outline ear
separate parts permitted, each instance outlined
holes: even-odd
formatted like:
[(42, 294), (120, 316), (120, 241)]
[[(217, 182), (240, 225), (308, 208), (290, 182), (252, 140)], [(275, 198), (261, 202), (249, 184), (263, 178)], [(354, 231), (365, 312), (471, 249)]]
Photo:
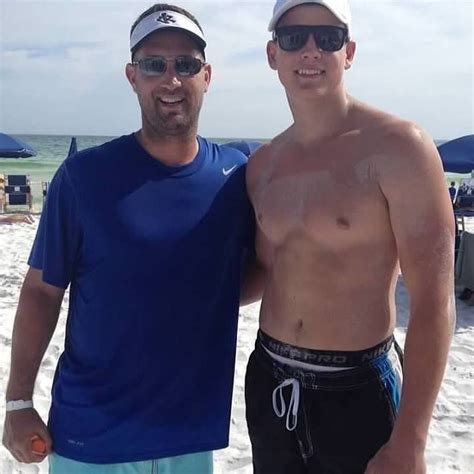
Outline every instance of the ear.
[(210, 64), (207, 64), (203, 67), (204, 71), (204, 75), (205, 85), (204, 92), (206, 92), (208, 91), (211, 80), (212, 74), (212, 68)]
[(347, 43), (346, 48), (346, 52), (345, 65), (344, 67), (347, 71), (351, 66), (354, 59), (356, 48), (356, 43), (352, 40)]
[(267, 59), (268, 63), (271, 69), (275, 70), (277, 69), (276, 58), (277, 49), (277, 45), (275, 40), (269, 40), (266, 47)]
[(125, 70), (126, 76), (134, 91), (135, 93), (136, 91), (136, 69), (132, 64), (128, 63), (126, 66)]

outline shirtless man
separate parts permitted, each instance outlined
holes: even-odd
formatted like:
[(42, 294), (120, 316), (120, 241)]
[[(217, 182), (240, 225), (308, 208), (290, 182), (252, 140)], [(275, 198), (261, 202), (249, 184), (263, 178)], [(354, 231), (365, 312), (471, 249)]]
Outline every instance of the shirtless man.
[[(295, 123), (255, 153), (248, 166), (247, 184), (258, 222), (257, 255), (268, 274), (261, 306), (259, 336), (247, 369), (246, 384), (247, 416), (255, 474), (348, 473), (419, 474), (426, 472), (424, 453), (430, 420), (445, 367), (455, 316), (453, 294), (453, 236), (452, 214), (441, 163), (432, 139), (417, 126), (362, 103), (345, 93), (343, 75), (353, 62), (356, 46), (351, 37), (349, 4), (344, 0), (308, 1), (278, 0), (268, 29), (274, 33), (267, 46), (268, 63), (277, 73), (287, 95)], [(401, 389), (400, 366), (392, 336), (396, 321), (395, 290), (400, 268), (410, 296), (410, 319), (405, 344), (404, 381)]]

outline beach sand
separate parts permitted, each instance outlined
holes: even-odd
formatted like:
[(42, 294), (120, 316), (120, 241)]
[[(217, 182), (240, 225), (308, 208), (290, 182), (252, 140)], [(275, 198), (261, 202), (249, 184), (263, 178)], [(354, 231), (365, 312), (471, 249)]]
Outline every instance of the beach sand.
[[(474, 307), (469, 307), (465, 302), (457, 300), (457, 323), (444, 382), (437, 402), (429, 437), (427, 452), (428, 474), (474, 473)], [(0, 327), (0, 392), (5, 393), (9, 368), (12, 329), (21, 283), (27, 268), (26, 262), (36, 230), (38, 217), (35, 224), (0, 225)], [(255, 304), (242, 308), (240, 319), (234, 396), (231, 426), (230, 447), (215, 453), (215, 474), (252, 474), (251, 455), (245, 421), (245, 411), (243, 385), (246, 363), (254, 344), (257, 328), (259, 305)], [(57, 359), (62, 350), (64, 337), (65, 316), (68, 300), (66, 295), (57, 329), (42, 363), (35, 390), (35, 404), (40, 414), (46, 418), (50, 401), (50, 388)], [(0, 452), (0, 474), (18, 474), (47, 473), (47, 461), (34, 465), (18, 464), (2, 446)], [(397, 322), (396, 337), (403, 346), (408, 316), (408, 297), (401, 278), (397, 288)], [(4, 396), (0, 400), (0, 431), (3, 431)], [(468, 230), (474, 233), (474, 220), (470, 220)]]

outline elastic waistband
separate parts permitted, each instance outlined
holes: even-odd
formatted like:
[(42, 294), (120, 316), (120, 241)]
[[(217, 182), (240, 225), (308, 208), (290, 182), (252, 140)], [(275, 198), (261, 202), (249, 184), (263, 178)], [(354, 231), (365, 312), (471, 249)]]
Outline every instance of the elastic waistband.
[(346, 390), (351, 389), (365, 385), (376, 379), (382, 380), (387, 376), (394, 371), (391, 355), (388, 354), (393, 351), (394, 357), (398, 357), (394, 347), (387, 353), (383, 353), (377, 357), (363, 364), (348, 369), (333, 371), (317, 371), (293, 367), (275, 360), (265, 349), (261, 342), (257, 339), (254, 353), (257, 360), (265, 370), (268, 370), (278, 382), (282, 382), (288, 379), (294, 379), (298, 380), (302, 387), (314, 390)]
[(277, 340), (260, 330), (258, 332), (257, 341), (274, 354), (297, 361), (319, 366), (336, 367), (346, 368), (363, 366), (381, 356), (386, 355), (392, 346), (394, 341), (393, 335), (383, 341), (375, 346), (364, 350), (352, 351), (317, 350), (295, 346)]

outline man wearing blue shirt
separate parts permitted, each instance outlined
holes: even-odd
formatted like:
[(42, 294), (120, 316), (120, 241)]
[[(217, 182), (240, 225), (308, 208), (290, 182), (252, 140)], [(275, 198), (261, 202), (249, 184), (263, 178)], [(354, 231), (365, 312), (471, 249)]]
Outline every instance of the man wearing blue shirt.
[[(245, 156), (233, 148), (217, 145), (197, 136), (198, 116), (211, 79), (211, 68), (205, 59), (205, 38), (197, 20), (182, 8), (162, 4), (147, 9), (133, 25), (130, 38), (131, 61), (126, 67), (126, 74), (141, 107), (142, 127), (138, 132), (78, 153), (65, 160), (52, 181), (30, 258), (30, 267), (23, 285), (13, 332), (11, 373), (8, 387), (4, 443), (16, 459), (23, 462), (39, 462), (48, 454), (51, 474), (136, 473), (154, 472), (203, 474), (212, 472), (212, 450), (227, 447), (242, 265), (253, 238), (252, 212), (245, 191)], [(32, 406), (34, 382), (43, 356), (55, 328), (64, 292), (70, 284), (70, 298), (64, 351), (59, 360), (52, 389), (52, 403), (47, 427)], [(44, 440), (45, 450), (31, 446), (35, 437)]]

